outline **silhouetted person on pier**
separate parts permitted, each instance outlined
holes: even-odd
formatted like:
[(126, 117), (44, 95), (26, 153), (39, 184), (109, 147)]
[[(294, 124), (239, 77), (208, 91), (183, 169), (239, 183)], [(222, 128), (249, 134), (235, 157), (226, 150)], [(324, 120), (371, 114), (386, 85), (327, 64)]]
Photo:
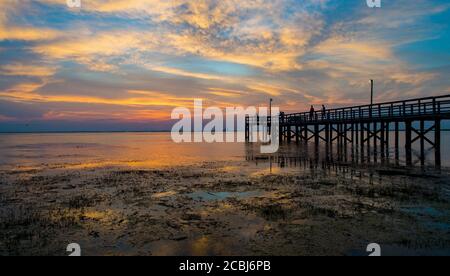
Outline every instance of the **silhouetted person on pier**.
[(310, 120), (313, 120), (314, 118), (314, 116), (315, 110), (313, 105), (311, 105), (310, 112)]
[(325, 119), (326, 119), (326, 109), (325, 105), (322, 105), (322, 118)]

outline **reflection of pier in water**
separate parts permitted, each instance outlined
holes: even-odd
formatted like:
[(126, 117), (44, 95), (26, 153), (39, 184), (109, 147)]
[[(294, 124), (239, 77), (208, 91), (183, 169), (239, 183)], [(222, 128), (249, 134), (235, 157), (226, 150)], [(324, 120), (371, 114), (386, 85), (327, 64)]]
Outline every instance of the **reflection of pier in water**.
[[(279, 153), (271, 155), (263, 155), (259, 153), (259, 147), (254, 144), (248, 144), (246, 154), (246, 160), (260, 167), (267, 169), (266, 174), (270, 169), (270, 173), (278, 174), (280, 169), (286, 172), (301, 172), (297, 176), (300, 180), (305, 179), (308, 181), (330, 185), (329, 179), (334, 179), (336, 183), (347, 184), (355, 184), (354, 192), (360, 191), (364, 185), (376, 186), (378, 189), (388, 184), (385, 189), (386, 192), (391, 192), (390, 185), (401, 185), (408, 183), (408, 179), (419, 185), (428, 185), (437, 179), (450, 173), (448, 170), (434, 169), (434, 166), (426, 168), (401, 165), (396, 165), (387, 159), (385, 164), (380, 161), (377, 163), (369, 162), (360, 163), (352, 162), (341, 162), (336, 159), (333, 161), (324, 159), (324, 152), (318, 155), (311, 156), (301, 153), (306, 148), (302, 145), (286, 145)], [(430, 186), (439, 189), (441, 186)]]
[[(279, 130), (272, 129), (270, 117), (263, 121), (260, 117), (246, 117), (246, 141), (252, 141), (255, 130), (267, 129), (268, 134), (272, 131), (277, 133), (281, 144), (285, 143), (289, 144), (293, 142), (307, 146), (312, 143), (317, 157), (322, 143), (325, 150), (325, 162), (380, 163), (392, 162), (399, 165), (401, 161), (401, 152), (405, 157), (405, 162), (408, 167), (414, 164), (414, 155), (416, 154), (421, 165), (425, 167), (427, 154), (432, 150), (434, 151), (434, 162), (437, 167), (441, 167), (441, 121), (450, 119), (450, 95), (436, 97), (432, 97), (367, 105), (300, 113), (288, 114), (281, 113), (279, 119)], [(419, 146), (417, 151), (413, 150), (417, 141)], [(430, 150), (425, 149), (427, 144), (431, 146)]]
[(275, 168), (279, 168), (283, 169), (309, 171), (314, 174), (327, 173), (344, 176), (346, 175), (363, 177), (363, 175), (372, 177), (384, 175), (389, 176), (404, 175), (414, 175), (441, 174), (441, 169), (437, 167), (437, 171), (431, 161), (427, 167), (421, 166), (407, 165), (406, 160), (400, 160), (393, 158), (385, 158), (381, 159), (371, 158), (363, 158), (354, 154), (349, 154), (347, 158), (344, 157), (342, 152), (335, 150), (333, 154), (329, 153), (322, 147), (318, 150), (313, 146), (309, 145), (284, 144), (280, 147), (280, 151), (274, 154), (261, 154), (259, 144), (255, 143), (249, 143), (246, 147), (246, 160), (256, 164), (270, 167), (270, 173)]

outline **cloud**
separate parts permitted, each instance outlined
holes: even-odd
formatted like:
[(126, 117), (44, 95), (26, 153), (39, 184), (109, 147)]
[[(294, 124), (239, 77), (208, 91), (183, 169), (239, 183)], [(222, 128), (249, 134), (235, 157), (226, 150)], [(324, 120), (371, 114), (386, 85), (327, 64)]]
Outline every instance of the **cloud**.
[(10, 101), (0, 100), (0, 120), (7, 121), (14, 121), (20, 119), (28, 119), (26, 120), (37, 118), (41, 118), (43, 114), (42, 109), (38, 106), (26, 103), (19, 103)]
[(16, 15), (20, 14), (20, 11), (25, 9), (30, 2), (25, 1), (21, 0), (20, 1), (12, 0), (2, 0), (0, 3), (0, 41), (5, 40), (32, 41), (51, 40), (61, 35), (61, 32), (50, 28), (39, 28), (29, 24), (27, 25), (16, 25), (9, 22), (11, 19), (15, 19)]
[[(112, 58), (125, 55), (134, 49), (141, 49), (149, 47), (152, 39), (150, 34), (146, 35), (134, 32), (120, 31), (115, 31), (97, 34), (79, 35), (68, 39), (64, 39), (46, 43), (41, 43), (31, 48), (34, 52), (52, 60), (71, 60), (87, 66), (91, 69), (97, 71), (112, 71), (117, 68), (117, 64), (109, 63), (108, 58)], [(145, 35), (145, 39), (141, 38)]]
[(233, 98), (239, 98), (243, 96), (244, 94), (248, 94), (247, 93), (240, 91), (227, 89), (219, 88), (209, 88), (209, 94), (222, 97)]
[(50, 111), (42, 115), (42, 119), (51, 121), (55, 120), (78, 121), (96, 120), (121, 121), (130, 121), (134, 122), (139, 121), (167, 121), (171, 114), (165, 111), (155, 110), (150, 110), (147, 109), (143, 110), (126, 110), (102, 112), (88, 111)]
[(0, 25), (0, 40), (17, 40), (28, 41), (47, 40), (51, 40), (56, 38), (62, 34), (58, 31), (54, 31), (56, 30), (42, 28), (24, 27), (15, 27), (5, 26)]
[(262, 84), (256, 83), (251, 84), (247, 85), (248, 88), (260, 93), (265, 93), (272, 96), (280, 96), (282, 92), (284, 89), (280, 87), (269, 85)]
[(42, 87), (46, 84), (44, 83), (20, 83), (6, 90), (7, 92), (12, 94), (15, 93), (26, 93), (33, 92)]
[[(30, 93), (27, 86), (20, 85), (20, 86), (14, 88), (6, 91), (0, 92), (0, 97), (19, 102), (55, 102), (68, 103), (91, 104), (117, 105), (122, 106), (151, 106), (174, 107), (191, 105), (194, 99), (178, 99), (174, 97), (167, 96), (163, 97), (141, 97), (143, 96), (120, 98), (121, 99), (90, 96), (64, 95), (53, 95), (49, 96), (36, 93)], [(21, 90), (17, 89), (22, 86)]]
[(347, 39), (340, 37), (332, 37), (317, 45), (314, 49), (314, 53), (322, 54), (327, 56), (336, 58), (340, 60), (352, 61), (360, 63), (363, 61), (368, 62), (390, 60), (393, 56), (389, 45), (384, 43), (381, 41), (362, 41), (358, 39)]
[(415, 73), (401, 72), (397, 73), (393, 72), (393, 74), (389, 76), (395, 81), (399, 83), (411, 84), (412, 85), (420, 85), (435, 78), (436, 78), (436, 74), (432, 73), (422, 72)]
[(15, 64), (11, 64), (0, 66), (0, 75), (13, 76), (22, 76), (45, 77), (49, 77), (55, 74), (57, 70), (57, 68), (56, 67), (52, 67), (40, 65), (36, 65), (19, 63), (13, 63)]
[(209, 80), (231, 80), (232, 78), (224, 76), (221, 76), (213, 74), (199, 73), (182, 70), (177, 68), (173, 68), (162, 66), (145, 66), (150, 70), (179, 76), (186, 77), (195, 78)]
[(397, 29), (407, 26), (415, 25), (417, 27), (421, 19), (431, 15), (440, 13), (450, 8), (450, 3), (442, 3), (437, 1), (419, 0), (414, 1), (414, 4), (407, 0), (398, 0), (396, 1), (391, 1), (385, 4), (382, 12), (375, 12), (365, 9), (360, 9), (361, 17), (357, 20), (356, 24), (372, 27), (376, 30), (385, 29)]

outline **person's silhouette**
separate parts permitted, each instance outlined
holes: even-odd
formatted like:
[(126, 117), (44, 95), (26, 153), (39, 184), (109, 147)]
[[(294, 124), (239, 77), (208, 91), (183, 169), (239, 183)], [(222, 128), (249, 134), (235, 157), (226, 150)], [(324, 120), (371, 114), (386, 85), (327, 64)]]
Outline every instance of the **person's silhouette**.
[(315, 106), (311, 105), (310, 112), (310, 120), (313, 120), (314, 115), (315, 111), (314, 107)]

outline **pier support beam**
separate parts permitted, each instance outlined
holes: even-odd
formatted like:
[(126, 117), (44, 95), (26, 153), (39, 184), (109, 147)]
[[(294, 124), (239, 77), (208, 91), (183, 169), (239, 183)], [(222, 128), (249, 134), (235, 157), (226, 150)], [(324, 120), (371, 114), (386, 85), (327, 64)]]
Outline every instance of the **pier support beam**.
[(249, 127), (249, 117), (248, 114), (245, 118), (245, 141), (248, 142), (249, 142), (249, 132), (250, 134)]
[(364, 125), (362, 122), (360, 125), (360, 141), (361, 155), (361, 159), (363, 163), (364, 161), (364, 138), (365, 140), (364, 133)]
[(373, 152), (374, 158), (374, 162), (377, 162), (378, 158), (378, 123), (375, 122), (373, 125), (374, 126), (373, 133), (373, 137), (374, 153)]
[(331, 142), (330, 131), (330, 126), (331, 125), (327, 124), (325, 126), (325, 146), (326, 156), (326, 160), (329, 161), (330, 153)]
[(412, 164), (412, 121), (408, 120), (406, 121), (405, 122), (405, 146), (406, 160), (406, 164), (409, 166), (413, 165)]
[(286, 132), (287, 138), (287, 140), (289, 144), (291, 143), (292, 135), (292, 127), (293, 126), (289, 125), (288, 124)]
[(314, 141), (317, 148), (319, 145), (319, 126), (320, 125), (316, 124), (314, 126)]
[(306, 124), (303, 131), (304, 131), (304, 142), (307, 146), (308, 142), (308, 134), (309, 136), (308, 131), (308, 127)]
[(330, 157), (331, 161), (333, 160), (333, 156), (334, 154), (333, 150), (334, 134), (333, 136), (334, 131), (333, 131), (334, 129), (333, 124), (329, 124), (329, 145)]
[(389, 162), (390, 154), (390, 122), (387, 122), (385, 125), (385, 143), (385, 155), (388, 159)]
[(347, 124), (344, 124), (343, 127), (343, 141), (344, 157), (344, 161), (347, 162), (348, 158), (348, 151), (347, 153), (348, 147), (347, 143), (348, 141), (348, 137), (347, 133), (348, 129), (347, 128)]
[(435, 146), (434, 144), (435, 152), (435, 163), (436, 167), (440, 168), (441, 166), (441, 121), (440, 119), (436, 119), (435, 122)]
[(399, 162), (399, 122), (395, 122), (395, 158), (397, 165)]
[(422, 120), (420, 122), (420, 135), (421, 133), (420, 142), (420, 154), (421, 166), (424, 166), (425, 164), (425, 122), (426, 121)]
[(371, 139), (370, 123), (367, 123), (367, 138), (366, 142), (367, 146), (367, 161), (370, 162), (371, 158), (371, 148), (370, 141), (371, 143), (370, 137)]
[(279, 127), (279, 144), (282, 144), (283, 142), (284, 137), (283, 136), (283, 128), (284, 128), (281, 124)]
[(384, 161), (385, 155), (385, 149), (386, 141), (385, 124), (386, 126), (385, 122), (381, 122), (381, 136), (380, 134), (381, 141), (380, 146), (381, 156)]

